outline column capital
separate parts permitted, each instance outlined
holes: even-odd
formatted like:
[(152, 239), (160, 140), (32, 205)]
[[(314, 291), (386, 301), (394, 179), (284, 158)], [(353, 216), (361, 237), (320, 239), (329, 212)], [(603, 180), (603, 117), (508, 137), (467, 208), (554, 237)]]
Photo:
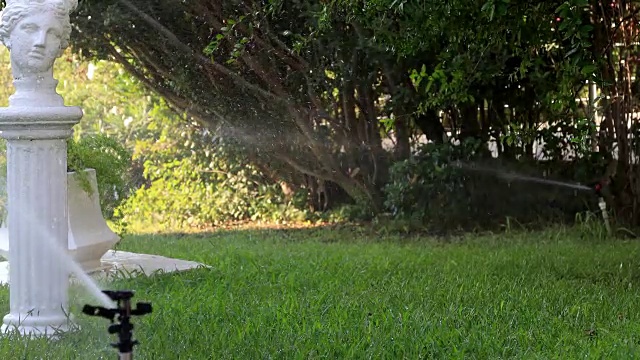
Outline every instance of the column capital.
[(0, 125), (1, 137), (7, 139), (25, 140), (67, 138), (72, 135), (72, 127), (78, 123), (83, 115), (81, 107), (69, 107), (65, 106), (51, 107), (19, 107), (13, 106), (6, 108), (0, 108)]

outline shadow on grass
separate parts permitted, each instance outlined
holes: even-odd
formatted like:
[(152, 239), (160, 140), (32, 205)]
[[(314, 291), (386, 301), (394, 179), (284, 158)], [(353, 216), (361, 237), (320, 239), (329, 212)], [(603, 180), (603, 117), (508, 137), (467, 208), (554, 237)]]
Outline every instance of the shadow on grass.
[(455, 244), (479, 244), (491, 246), (512, 246), (518, 244), (533, 244), (551, 239), (563, 239), (582, 243), (593, 242), (597, 243), (603, 240), (605, 232), (597, 227), (584, 227), (580, 228), (561, 226), (551, 227), (542, 231), (531, 231), (519, 229), (506, 229), (500, 232), (466, 233), (458, 236), (438, 237), (417, 233), (403, 233), (386, 229), (375, 224), (333, 224), (319, 226), (270, 228), (266, 227), (254, 228), (247, 227), (193, 232), (147, 233), (126, 235), (115, 249), (120, 250), (158, 255), (200, 262), (206, 264), (212, 254), (234, 251), (253, 253), (280, 251), (287, 251), (291, 248), (310, 245), (330, 248), (335, 245), (344, 245), (358, 247), (376, 244), (382, 246), (416, 246), (437, 247)]
[(403, 221), (394, 220), (378, 221), (366, 223), (339, 223), (308, 226), (242, 226), (203, 230), (145, 233), (133, 233), (126, 235), (120, 245), (126, 244), (131, 239), (146, 241), (207, 241), (214, 242), (218, 241), (239, 240), (251, 242), (266, 240), (279, 243), (297, 243), (306, 242), (337, 243), (366, 242), (370, 243), (389, 242), (398, 244), (417, 243), (442, 244), (457, 243), (463, 240), (482, 238), (495, 238), (502, 237), (506, 239), (527, 237), (532, 238), (538, 237), (542, 234), (555, 233), (565, 233), (568, 237), (595, 238), (601, 239), (605, 234), (605, 226), (591, 216), (588, 220), (578, 224), (523, 224), (513, 221), (507, 221), (507, 225), (492, 230), (472, 231), (459, 229), (446, 232), (434, 232)]
[[(278, 239), (283, 242), (299, 242), (307, 240), (312, 240), (326, 242), (333, 242), (344, 241), (343, 237), (349, 235), (365, 236), (375, 238), (382, 238), (386, 235), (380, 233), (379, 229), (375, 229), (365, 224), (328, 224), (324, 225), (299, 227), (252, 227), (246, 226), (235, 228), (224, 228), (208, 230), (176, 232), (142, 233), (128, 234), (124, 239), (131, 238), (141, 239), (146, 238), (158, 240), (200, 240), (205, 239), (212, 240), (233, 238), (250, 240), (257, 237), (259, 238)], [(398, 238), (402, 234), (397, 234)]]

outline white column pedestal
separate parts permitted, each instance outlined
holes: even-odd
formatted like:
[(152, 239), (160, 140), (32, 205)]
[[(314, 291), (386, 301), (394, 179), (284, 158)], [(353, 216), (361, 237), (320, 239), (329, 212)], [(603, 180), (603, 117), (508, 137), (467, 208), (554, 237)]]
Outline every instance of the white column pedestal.
[(7, 140), (7, 173), (9, 249), (11, 264), (9, 269), (10, 285), (10, 313), (4, 317), (2, 331), (15, 330), (24, 335), (51, 336), (69, 330), (70, 322), (68, 303), (69, 271), (64, 259), (57, 254), (66, 253), (68, 240), (67, 180), (66, 139), (72, 135), (72, 126), (78, 122), (82, 116), (81, 108), (60, 106), (35, 108), (13, 107), (0, 109), (0, 135)]

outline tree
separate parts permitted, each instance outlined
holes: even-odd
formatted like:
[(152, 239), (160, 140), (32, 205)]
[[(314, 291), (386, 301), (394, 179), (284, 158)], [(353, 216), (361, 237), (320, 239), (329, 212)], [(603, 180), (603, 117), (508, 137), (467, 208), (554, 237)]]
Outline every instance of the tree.
[[(320, 200), (328, 196), (328, 185), (336, 185), (356, 201), (382, 209), (382, 185), (387, 181), (389, 166), (410, 156), (414, 136), (421, 132), (434, 142), (444, 143), (445, 127), (456, 137), (497, 141), (500, 156), (511, 160), (534, 159), (533, 143), (544, 139), (546, 156), (561, 161), (569, 152), (578, 157), (590, 151), (594, 125), (574, 99), (584, 91), (586, 80), (603, 72), (602, 92), (618, 96), (621, 86), (611, 88), (612, 81), (625, 78), (618, 69), (619, 57), (604, 68), (596, 55), (611, 50), (612, 57), (622, 53), (610, 46), (611, 41), (598, 43), (599, 30), (611, 39), (635, 17), (634, 2), (613, 1), (613, 6), (622, 6), (614, 15), (602, 1), (586, 0), (535, 2), (520, 0), (459, 0), (446, 2), (409, 0), (347, 1), (343, 0), (247, 1), (230, 0), (177, 2), (166, 0), (85, 0), (73, 20), (76, 27), (74, 50), (95, 58), (115, 60), (144, 85), (163, 97), (177, 111), (188, 115), (221, 136), (237, 140), (250, 162), (270, 176), (273, 182), (292, 188), (305, 187)], [(622, 121), (614, 120), (617, 137), (625, 139)], [(594, 27), (597, 18), (617, 25), (610, 28)], [(612, 114), (624, 112), (613, 101)], [(384, 138), (392, 139), (393, 147), (383, 147)]]
[[(602, 94), (601, 107), (603, 119), (600, 129), (599, 146), (603, 152), (618, 155), (609, 157), (615, 171), (609, 174), (614, 180), (615, 205), (620, 218), (635, 224), (640, 223), (640, 169), (637, 165), (640, 123), (635, 113), (639, 107), (638, 90), (638, 64), (640, 53), (637, 41), (639, 33), (638, 26), (640, 19), (640, 1), (611, 1), (576, 1), (571, 8), (567, 4), (563, 10), (570, 16), (577, 18), (576, 13), (589, 16), (593, 29), (591, 41), (581, 46), (587, 49), (594, 60), (594, 74), (592, 78), (600, 87)], [(577, 40), (588, 41), (583, 37), (575, 36)]]
[[(295, 187), (305, 185), (305, 179), (337, 184), (354, 199), (380, 207), (382, 201), (379, 189), (385, 180), (389, 159), (382, 145), (380, 119), (395, 119), (394, 129), (399, 138), (397, 157), (408, 157), (407, 126), (410, 107), (385, 108), (380, 96), (386, 93), (399, 94), (408, 84), (407, 67), (396, 63), (392, 56), (370, 44), (340, 9), (323, 18), (320, 14), (327, 6), (321, 2), (294, 2), (283, 6), (282, 2), (226, 1), (215, 4), (203, 1), (182, 2), (117, 0), (113, 1), (85, 1), (74, 19), (78, 31), (75, 46), (89, 55), (116, 60), (148, 87), (164, 97), (174, 107), (227, 136), (241, 139), (246, 146), (247, 155), (254, 162), (277, 170), (274, 180), (289, 182)], [(382, 81), (380, 75), (384, 70), (386, 76)]]

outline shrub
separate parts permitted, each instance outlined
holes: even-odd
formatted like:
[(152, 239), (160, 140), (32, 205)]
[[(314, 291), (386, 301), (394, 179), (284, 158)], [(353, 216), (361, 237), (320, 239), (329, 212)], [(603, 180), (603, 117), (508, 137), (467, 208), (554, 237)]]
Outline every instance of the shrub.
[(501, 225), (508, 218), (523, 224), (573, 221), (576, 214), (594, 207), (596, 199), (591, 193), (568, 188), (535, 182), (508, 175), (515, 174), (540, 178), (559, 178), (573, 181), (576, 176), (587, 177), (585, 169), (594, 165), (590, 161), (571, 163), (547, 163), (507, 162), (494, 159), (484, 159), (479, 156), (479, 142), (469, 140), (459, 145), (437, 145), (429, 144), (420, 149), (416, 156), (393, 165), (390, 170), (390, 180), (384, 189), (386, 197), (385, 205), (395, 218), (426, 224), (435, 230), (472, 229), (485, 229)]
[(155, 225), (165, 230), (182, 228), (186, 226), (203, 227), (244, 220), (271, 222), (285, 221), (300, 218), (303, 214), (285, 203), (280, 190), (275, 186), (258, 182), (259, 173), (250, 167), (244, 169), (227, 172), (220, 170), (215, 177), (206, 176), (206, 169), (188, 159), (177, 159), (171, 163), (161, 165), (161, 173), (149, 179), (151, 185), (137, 190), (118, 210), (127, 222), (134, 224)]
[(391, 166), (389, 183), (385, 187), (385, 205), (395, 217), (436, 224), (447, 227), (451, 226), (450, 222), (459, 222), (472, 215), (470, 199), (468, 195), (469, 189), (465, 176), (461, 169), (455, 165), (460, 161), (467, 161), (475, 158), (478, 144), (468, 140), (459, 146), (427, 144), (420, 149), (417, 155), (406, 160), (398, 162)]
[(108, 219), (113, 218), (115, 210), (129, 194), (129, 171), (131, 167), (131, 153), (116, 140), (105, 135), (100, 134), (68, 140), (68, 149), (67, 170), (78, 174), (81, 185), (85, 190), (90, 191), (88, 179), (83, 171), (88, 168), (95, 169), (96, 173), (99, 197), (103, 215)]
[(301, 220), (306, 217), (305, 212), (298, 209), (292, 201), (286, 201), (279, 185), (270, 180), (248, 161), (242, 149), (195, 124), (184, 124), (168, 123), (149, 130), (149, 138), (138, 140), (133, 160), (144, 163), (145, 185), (141, 187), (118, 209), (118, 213), (130, 225), (143, 227), (154, 226), (163, 230), (187, 227), (206, 227), (236, 221), (247, 221), (280, 222)]

